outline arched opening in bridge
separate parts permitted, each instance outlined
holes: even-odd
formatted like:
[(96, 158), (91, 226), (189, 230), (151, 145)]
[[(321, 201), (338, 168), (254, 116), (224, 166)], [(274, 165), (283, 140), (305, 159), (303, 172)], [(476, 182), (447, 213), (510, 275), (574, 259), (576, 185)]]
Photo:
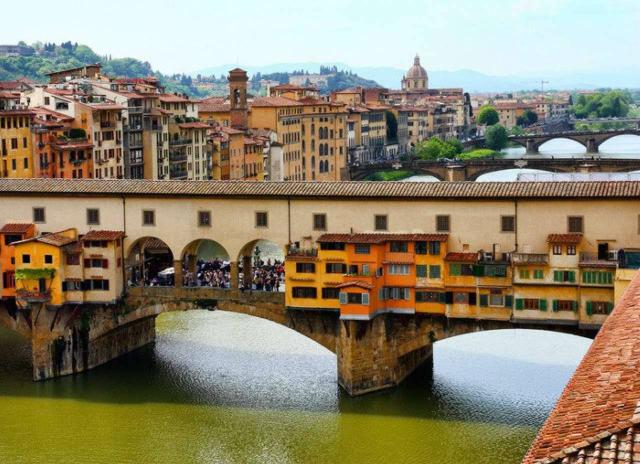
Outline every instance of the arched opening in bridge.
[(409, 177), (402, 179), (401, 178), (401, 182), (439, 182), (442, 180), (437, 177), (433, 175), (427, 174), (416, 174)]
[(545, 330), (517, 329), (501, 329), (469, 333), (450, 337), (436, 342), (434, 346), (433, 375), (433, 389), (435, 394), (452, 407), (453, 419), (465, 419), (464, 415), (471, 414), (466, 420), (479, 420), (497, 423), (539, 426), (543, 423), (558, 397), (593, 341), (585, 337)]
[(135, 241), (130, 247), (127, 259), (126, 274), (128, 286), (174, 286), (175, 282), (174, 255), (168, 245), (160, 239), (155, 237), (144, 237)]
[(241, 250), (238, 257), (239, 287), (244, 290), (271, 291), (278, 291), (283, 292), (285, 281), (284, 267), (285, 253), (283, 247), (274, 242), (266, 240), (259, 239), (247, 243)]
[(562, 138), (555, 138), (543, 143), (539, 146), (538, 150), (541, 155), (557, 157), (569, 157), (577, 155), (583, 155), (587, 153), (587, 147), (574, 140), (566, 138)]
[(549, 172), (543, 170), (523, 168), (515, 168), (513, 169), (507, 169), (495, 171), (480, 175), (475, 180), (479, 182), (491, 182), (514, 181), (519, 180), (519, 175), (521, 181), (523, 176), (532, 177), (539, 175), (549, 174)]
[(606, 155), (614, 157), (621, 157), (640, 158), (640, 136), (631, 134), (622, 134), (610, 138), (601, 144), (598, 150), (601, 155)]
[(183, 285), (189, 287), (198, 287), (231, 288), (231, 263), (230, 256), (226, 249), (219, 243), (213, 240), (207, 239), (197, 239), (188, 244), (183, 251), (182, 255), (183, 279)]

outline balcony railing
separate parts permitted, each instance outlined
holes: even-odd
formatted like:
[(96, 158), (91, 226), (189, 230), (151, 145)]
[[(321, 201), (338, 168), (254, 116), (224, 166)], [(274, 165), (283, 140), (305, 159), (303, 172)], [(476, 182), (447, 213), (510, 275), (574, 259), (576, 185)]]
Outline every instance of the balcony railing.
[(49, 302), (51, 298), (51, 294), (49, 290), (43, 291), (32, 290), (22, 289), (16, 289), (16, 298), (23, 301), (30, 303), (44, 303)]
[(180, 138), (178, 139), (171, 139), (169, 140), (169, 144), (170, 146), (179, 145), (188, 145), (192, 144), (192, 139)]
[(512, 263), (516, 265), (521, 264), (525, 264), (548, 265), (548, 254), (520, 253), (511, 253), (511, 259)]
[(100, 123), (100, 127), (104, 129), (105, 128), (115, 128), (115, 122), (111, 121), (101, 121)]
[(142, 114), (143, 112), (143, 108), (141, 105), (140, 107), (136, 106), (131, 106), (133, 107), (128, 107), (128, 113), (131, 114)]
[(318, 253), (318, 248), (305, 249), (301, 248), (289, 247), (287, 251), (287, 255), (293, 257), (317, 257)]
[(176, 163), (180, 162), (180, 163), (188, 161), (187, 160), (187, 154), (185, 153), (176, 153), (174, 154), (170, 153), (169, 156), (169, 161), (173, 163), (175, 162)]
[(605, 265), (613, 267), (617, 266), (617, 254), (612, 252), (609, 253), (605, 256), (600, 256), (596, 253), (582, 252), (579, 256), (579, 264), (584, 265), (594, 264), (601, 265)]

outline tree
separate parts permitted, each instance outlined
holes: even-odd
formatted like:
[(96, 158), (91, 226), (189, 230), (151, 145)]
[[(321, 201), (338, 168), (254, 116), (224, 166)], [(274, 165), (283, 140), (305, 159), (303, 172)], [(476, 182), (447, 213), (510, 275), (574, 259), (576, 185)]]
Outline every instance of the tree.
[(501, 150), (507, 146), (508, 139), (508, 135), (507, 131), (503, 126), (499, 125), (493, 125), (487, 129), (485, 133), (485, 144), (487, 148), (497, 151)]
[(485, 105), (480, 109), (476, 118), (477, 123), (481, 125), (491, 126), (497, 124), (499, 121), (499, 115), (497, 111), (494, 107), (489, 105)]

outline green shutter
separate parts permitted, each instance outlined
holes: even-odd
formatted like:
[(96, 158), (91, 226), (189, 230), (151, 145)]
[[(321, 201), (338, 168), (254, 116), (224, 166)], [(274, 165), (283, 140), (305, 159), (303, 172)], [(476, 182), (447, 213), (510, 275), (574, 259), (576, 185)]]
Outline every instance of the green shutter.
[(451, 264), (450, 267), (450, 275), (453, 276), (460, 276), (461, 274), (461, 265), (459, 264)]
[(560, 282), (562, 280), (561, 275), (561, 271), (555, 271), (554, 269), (554, 281), (556, 282)]
[(555, 300), (555, 298), (552, 302), (552, 308), (553, 312), (557, 312), (558, 310), (559, 305), (558, 300)]
[(487, 307), (488, 305), (488, 295), (486, 294), (480, 294), (479, 299), (479, 305), (482, 307)]
[(545, 299), (540, 299), (539, 302), (539, 307), (541, 311), (546, 311), (547, 309), (547, 300)]
[(569, 271), (568, 274), (568, 278), (569, 282), (575, 282), (575, 272), (573, 271)]
[(441, 277), (440, 266), (438, 265), (430, 265), (429, 268), (429, 277), (432, 279), (440, 279)]
[(473, 265), (472, 270), (474, 276), (479, 277), (483, 277), (485, 274), (485, 267), (482, 265)]
[(578, 310), (578, 301), (572, 301), (572, 310), (573, 312), (577, 312)]
[(523, 310), (524, 308), (524, 303), (523, 299), (519, 298), (516, 298), (515, 301), (515, 309), (518, 310)]
[(416, 265), (416, 275), (417, 277), (426, 278), (427, 276), (427, 266), (425, 265)]
[(582, 274), (582, 283), (588, 283), (588, 278), (587, 280), (588, 272), (589, 271), (583, 271)]
[(613, 282), (613, 273), (609, 272), (607, 272), (607, 276), (606, 283), (608, 284), (612, 284)]
[(614, 308), (614, 304), (612, 302), (608, 302), (607, 305), (607, 311), (610, 315)]
[(591, 301), (587, 301), (586, 304), (586, 313), (589, 317), (590, 316), (593, 314), (593, 304)]
[(511, 308), (513, 305), (513, 296), (511, 295), (505, 295), (505, 307)]

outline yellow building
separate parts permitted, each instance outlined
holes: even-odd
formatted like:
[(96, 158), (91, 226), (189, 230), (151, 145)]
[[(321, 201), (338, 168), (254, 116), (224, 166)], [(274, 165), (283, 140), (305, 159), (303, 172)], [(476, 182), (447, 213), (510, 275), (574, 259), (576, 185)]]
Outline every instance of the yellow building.
[[(15, 260), (16, 303), (22, 307), (34, 303), (40, 303), (55, 307), (67, 304), (114, 304), (121, 298), (124, 289), (123, 274), (123, 253), (122, 240), (125, 235), (121, 232), (92, 230), (80, 238), (75, 228), (39, 236), (13, 243)], [(99, 220), (99, 216), (94, 216), (87, 210), (88, 220)]]
[(14, 109), (9, 110), (0, 110), (0, 177), (19, 178), (28, 178), (33, 177), (33, 156), (31, 126), (34, 118), (34, 113), (28, 110)]

